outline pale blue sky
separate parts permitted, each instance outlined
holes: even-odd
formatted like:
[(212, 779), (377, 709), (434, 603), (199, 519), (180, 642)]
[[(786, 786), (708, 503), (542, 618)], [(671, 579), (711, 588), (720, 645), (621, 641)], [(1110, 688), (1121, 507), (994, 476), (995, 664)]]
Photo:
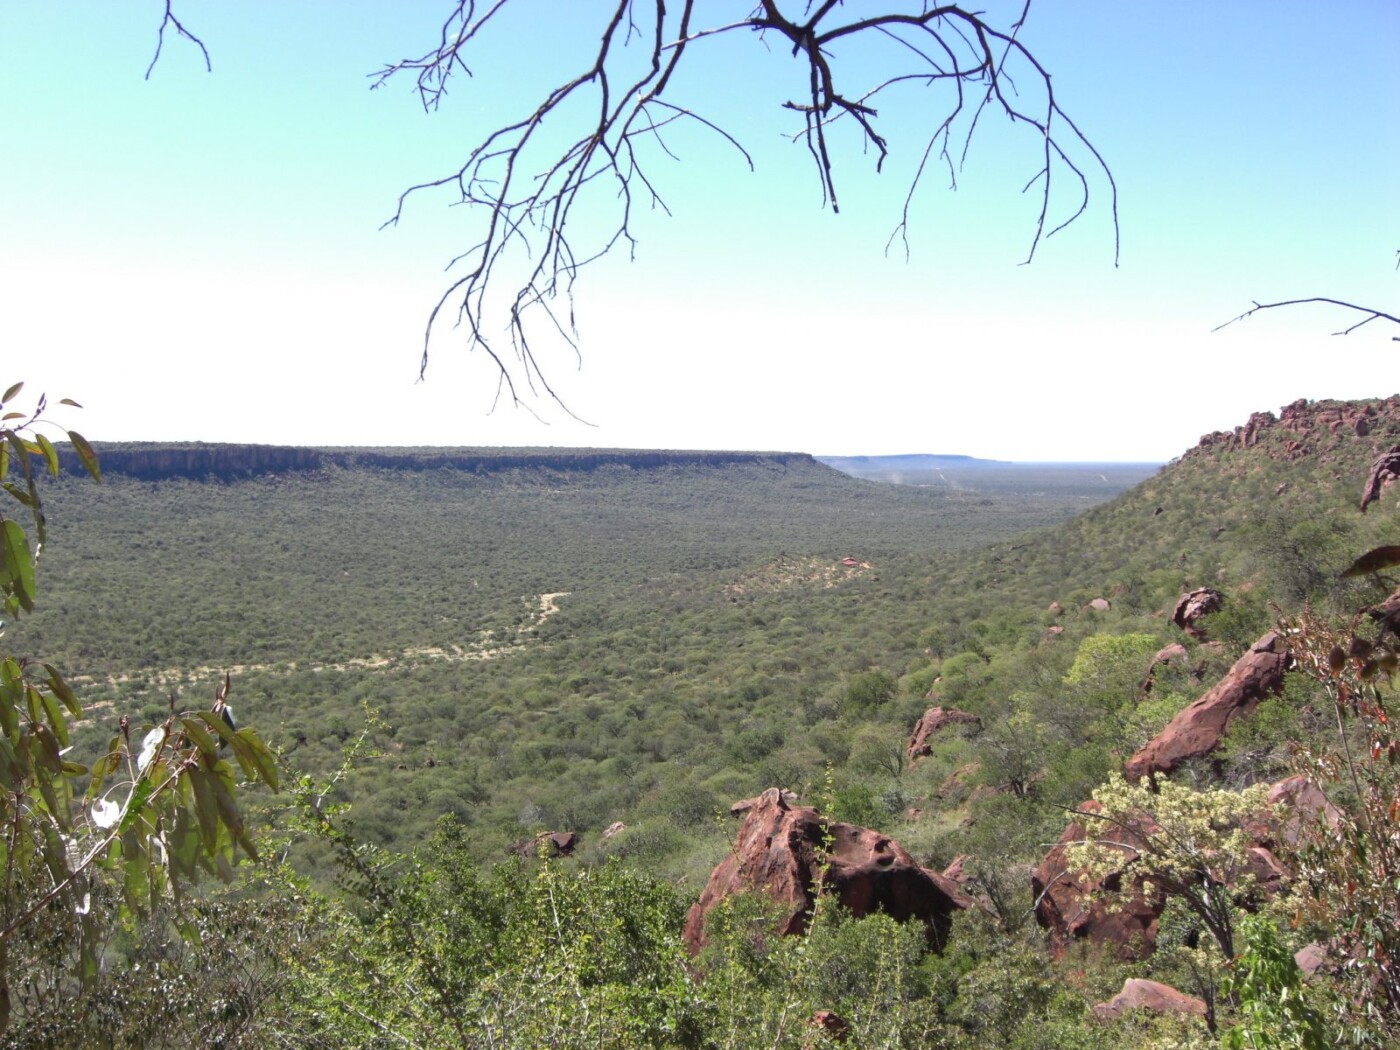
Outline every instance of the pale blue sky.
[(88, 406), (71, 421), (95, 440), (183, 439), (331, 444), (565, 445), (791, 449), (831, 454), (938, 452), (1021, 459), (1167, 460), (1212, 431), (1298, 398), (1384, 396), (1398, 391), (1392, 334), (1375, 324), (1344, 339), (1329, 335), (1353, 318), (1310, 308), (1270, 312), (1213, 335), (1210, 328), (1259, 300), (1324, 294), (1395, 310), (1400, 217), (1400, 4), (1393, 2), (1040, 0), (1021, 36), (1051, 70), (1060, 101), (1111, 164), (1121, 194), (1122, 258), (1116, 270), (1102, 180), (1088, 215), (1022, 266), (1036, 203), (1018, 191), (1035, 169), (1034, 142), (988, 120), (954, 194), (935, 176), (918, 199), (910, 259), (885, 255), (927, 109), (881, 104), (881, 120), (894, 153), (879, 177), (856, 155), (837, 160), (842, 215), (824, 212), (806, 154), (780, 137), (790, 118), (779, 109), (793, 64), (744, 35), (697, 51), (675, 97), (728, 126), (755, 156), (756, 174), (708, 135), (676, 135), (680, 160), (654, 169), (675, 217), (643, 216), (636, 262), (615, 257), (583, 275), (577, 289), (583, 367), (560, 355), (550, 375), (586, 428), (543, 406), (547, 427), (508, 407), (488, 414), (494, 384), (485, 360), (448, 331), (436, 341), (427, 383), (416, 383), (421, 324), (445, 282), (443, 265), (470, 244), (470, 213), (424, 196), (396, 229), (379, 230), (403, 186), (450, 171), (481, 131), (521, 112), (529, 86), (563, 75), (561, 59), (596, 35), (583, 27), (608, 4), (539, 0), (521, 4), (545, 61), (508, 25), (436, 115), (424, 115), (408, 82), (371, 93), (365, 73), (431, 46), (447, 2), (180, 0), (175, 10), (211, 49), (212, 74), (192, 46), (172, 39), (150, 80), (143, 80), (162, 6), (155, 0), (56, 3), (4, 0), (0, 4), (0, 348), (0, 384), (20, 379)]

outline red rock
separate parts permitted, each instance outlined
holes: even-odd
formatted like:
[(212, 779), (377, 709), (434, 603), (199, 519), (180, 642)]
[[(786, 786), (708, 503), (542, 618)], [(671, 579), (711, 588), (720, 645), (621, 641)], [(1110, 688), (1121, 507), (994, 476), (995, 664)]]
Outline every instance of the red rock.
[(1233, 720), (1250, 713), (1260, 700), (1280, 691), (1291, 660), (1286, 644), (1277, 632), (1271, 631), (1263, 636), (1241, 657), (1215, 686), (1177, 714), (1160, 733), (1136, 752), (1124, 765), (1125, 777), (1130, 783), (1158, 773), (1169, 773), (1186, 760), (1208, 754), (1218, 746)]
[[(1277, 809), (1267, 841), (1280, 841), (1289, 846), (1296, 846), (1304, 825), (1312, 825), (1321, 817), (1329, 827), (1335, 828), (1341, 817), (1341, 811), (1331, 802), (1320, 788), (1303, 775), (1293, 775), (1272, 785), (1267, 794), (1267, 803)], [(1263, 842), (1264, 836), (1255, 836)]]
[(1154, 655), (1147, 672), (1139, 687), (1139, 697), (1145, 697), (1150, 694), (1154, 682), (1156, 669), (1160, 666), (1184, 663), (1189, 656), (1184, 646), (1179, 643), (1173, 643), (1160, 650)]
[(1295, 962), (1306, 976), (1311, 976), (1325, 965), (1327, 958), (1326, 948), (1316, 942), (1312, 942), (1300, 949), (1294, 956)]
[(965, 862), (968, 856), (963, 854), (955, 857), (943, 871), (942, 876), (960, 886), (964, 886), (968, 877), (964, 869)]
[[(1159, 886), (1143, 893), (1141, 878), (1128, 884), (1136, 891), (1130, 895), (1117, 892), (1123, 888), (1120, 874), (1112, 873), (1099, 882), (1082, 871), (1070, 871), (1065, 862), (1065, 846), (1086, 839), (1086, 828), (1078, 822), (1071, 822), (1057, 843), (1032, 872), (1032, 886), (1037, 923), (1049, 931), (1052, 954), (1059, 958), (1076, 939), (1111, 947), (1118, 959), (1129, 962), (1147, 957), (1154, 950), (1158, 921), (1167, 901)], [(1125, 865), (1135, 860), (1144, 842), (1126, 829), (1116, 829), (1114, 837), (1125, 844), (1121, 849)], [(1079, 808), (1089, 813), (1100, 810), (1097, 802), (1086, 802)]]
[(1049, 613), (1055, 616), (1061, 615), (1064, 611), (1064, 606), (1057, 600), (1051, 602), (1047, 609)]
[(1109, 610), (1111, 606), (1108, 600), (1104, 598), (1095, 598), (1089, 602), (1089, 608), (1100, 612), (1104, 612)]
[(1382, 453), (1374, 462), (1364, 488), (1359, 508), (1364, 512), (1369, 504), (1379, 499), (1382, 495), (1400, 476), (1400, 444)]
[(953, 914), (975, 903), (953, 882), (920, 867), (898, 843), (873, 830), (824, 819), (812, 808), (791, 805), (777, 788), (770, 788), (752, 802), (738, 831), (734, 846), (712, 873), (700, 897), (688, 914), (683, 936), (692, 955), (703, 947), (705, 916), (723, 898), (743, 891), (763, 892), (782, 907), (779, 933), (802, 934), (816, 901), (817, 879), (821, 878), (821, 889), (858, 917), (880, 910), (901, 921), (916, 919), (924, 924), (932, 947), (941, 950), (947, 938)]
[(606, 840), (613, 837), (626, 829), (625, 823), (619, 821), (611, 824), (602, 832), (602, 839)]
[(1224, 595), (1216, 589), (1203, 587), (1181, 595), (1171, 616), (1171, 622), (1181, 629), (1190, 637), (1197, 639), (1205, 639), (1205, 631), (1200, 627), (1200, 622), (1204, 617), (1221, 609), (1224, 601)]
[(979, 770), (981, 764), (973, 762), (965, 764), (952, 772), (945, 779), (935, 793), (936, 797), (942, 799), (959, 792), (964, 788), (967, 780)]
[[(831, 1042), (842, 1044), (846, 1042), (849, 1035), (850, 1026), (842, 1017), (830, 1010), (818, 1010), (813, 1015), (809, 1024), (824, 1035), (823, 1044)], [(815, 1044), (808, 1044), (809, 1047)]]
[(1109, 1001), (1095, 1005), (1092, 1009), (1096, 1016), (1105, 1020), (1114, 1019), (1134, 1010), (1146, 1010), (1159, 1014), (1170, 1014), (1205, 1017), (1206, 1005), (1202, 1000), (1187, 995), (1170, 986), (1154, 981), (1137, 978), (1127, 978), (1121, 991)]
[(929, 741), (932, 736), (951, 725), (963, 725), (980, 729), (981, 721), (979, 717), (971, 713), (952, 708), (930, 707), (913, 727), (906, 749), (907, 758), (911, 761), (931, 753), (932, 747)]
[(1056, 624), (1046, 628), (1044, 635), (1044, 640), (1053, 640), (1063, 634), (1064, 630), (1064, 626)]

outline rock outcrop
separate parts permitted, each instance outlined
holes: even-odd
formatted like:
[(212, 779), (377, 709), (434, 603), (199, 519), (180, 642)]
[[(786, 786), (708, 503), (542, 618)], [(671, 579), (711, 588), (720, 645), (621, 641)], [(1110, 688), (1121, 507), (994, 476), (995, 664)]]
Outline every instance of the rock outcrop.
[(1207, 635), (1199, 622), (1206, 616), (1223, 608), (1224, 596), (1220, 591), (1207, 587), (1203, 587), (1181, 595), (1172, 613), (1171, 622), (1185, 632), (1187, 636), (1202, 641)]
[(1187, 995), (1168, 985), (1142, 978), (1127, 978), (1119, 993), (1106, 1002), (1097, 1004), (1092, 1008), (1094, 1015), (1103, 1020), (1112, 1020), (1135, 1010), (1145, 1010), (1158, 1014), (1171, 1014), (1204, 1017), (1206, 1013), (1206, 1004), (1200, 999)]
[(1196, 447), (1189, 451), (1184, 458), (1258, 447), (1265, 449), (1274, 458), (1290, 460), (1312, 455), (1323, 455), (1344, 441), (1353, 441), (1371, 436), (1381, 437), (1396, 433), (1396, 419), (1400, 396), (1370, 401), (1299, 400), (1283, 407), (1276, 418), (1272, 412), (1255, 412), (1243, 427), (1204, 435)]
[(1382, 453), (1374, 462), (1365, 485), (1360, 503), (1360, 510), (1364, 512), (1369, 504), (1381, 498), (1383, 494), (1400, 476), (1400, 444)]
[(978, 716), (958, 709), (936, 706), (928, 709), (914, 726), (906, 748), (907, 757), (911, 762), (931, 753), (932, 746), (930, 739), (948, 726), (959, 725), (966, 727), (968, 732), (981, 728), (981, 721)]
[[(1037, 921), (1050, 932), (1052, 952), (1060, 956), (1073, 941), (1081, 939), (1110, 947), (1121, 960), (1142, 959), (1155, 948), (1156, 927), (1166, 901), (1162, 889), (1145, 890), (1141, 877), (1124, 882), (1123, 870), (1097, 880), (1081, 870), (1070, 870), (1065, 861), (1066, 847), (1088, 837), (1084, 823), (1073, 821), (1031, 874)], [(1252, 843), (1245, 849), (1242, 866), (1233, 866), (1227, 878), (1240, 892), (1240, 901), (1248, 906), (1283, 892), (1292, 876), (1274, 853), (1280, 844), (1295, 845), (1302, 828), (1321, 818), (1334, 825), (1340, 813), (1316, 786), (1302, 776), (1292, 776), (1270, 786), (1265, 799), (1268, 811), (1242, 825)], [(1118, 826), (1111, 831), (1126, 872), (1146, 844), (1130, 827)], [(1156, 834), (1155, 823), (1144, 817), (1141, 830), (1148, 835)], [(1099, 812), (1098, 802), (1087, 802), (1079, 808), (1086, 813)]]
[(1144, 698), (1149, 695), (1155, 683), (1156, 672), (1159, 667), (1185, 664), (1188, 659), (1188, 653), (1185, 647), (1179, 643), (1174, 643), (1159, 650), (1154, 656), (1143, 679), (1139, 685), (1139, 697)]
[[(1114, 872), (1099, 881), (1082, 870), (1070, 870), (1066, 862), (1066, 847), (1087, 837), (1085, 825), (1074, 820), (1038, 866), (1033, 869), (1031, 877), (1037, 923), (1050, 932), (1051, 952), (1058, 957), (1077, 939), (1110, 947), (1118, 958), (1127, 962), (1147, 957), (1155, 948), (1158, 921), (1167, 901), (1160, 887), (1144, 888), (1143, 879), (1131, 880), (1125, 888), (1120, 873)], [(1135, 860), (1144, 843), (1126, 829), (1117, 829), (1114, 836), (1120, 843), (1125, 867)], [(1100, 808), (1097, 802), (1088, 802), (1079, 807), (1086, 812), (1097, 812)]]
[(767, 789), (745, 812), (732, 850), (713, 871), (698, 901), (690, 908), (683, 936), (693, 955), (705, 944), (705, 917), (720, 900), (739, 892), (756, 891), (765, 894), (781, 907), (779, 931), (785, 935), (804, 932), (820, 888), (858, 917), (880, 910), (901, 921), (914, 920), (924, 923), (931, 945), (940, 950), (946, 942), (953, 914), (975, 904), (957, 885), (937, 873), (922, 868), (897, 843), (876, 831), (822, 818), (815, 809), (787, 802), (779, 788)]
[(1291, 658), (1282, 636), (1271, 630), (1263, 636), (1239, 659), (1216, 685), (1177, 714), (1159, 734), (1141, 748), (1125, 763), (1124, 772), (1130, 783), (1160, 773), (1170, 773), (1186, 760), (1206, 755), (1215, 750), (1235, 719), (1250, 713), (1260, 700), (1281, 690)]

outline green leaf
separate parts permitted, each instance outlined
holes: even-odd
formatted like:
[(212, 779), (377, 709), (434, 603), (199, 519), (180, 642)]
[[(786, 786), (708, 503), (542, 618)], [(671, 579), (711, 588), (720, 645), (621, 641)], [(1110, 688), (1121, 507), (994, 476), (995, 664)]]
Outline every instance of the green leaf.
[(0, 399), (0, 403), (6, 403), (14, 399), (21, 391), (24, 385), (23, 381), (12, 384)]
[(210, 781), (212, 777), (201, 768), (191, 768), (185, 774), (194, 790), (195, 810), (202, 845), (205, 853), (211, 855), (216, 851), (218, 843), (218, 807)]
[(60, 464), (56, 448), (48, 438), (41, 434), (36, 434), (35, 439), (43, 453), (49, 474), (53, 477), (58, 477)]
[(34, 566), (26, 535), (17, 522), (6, 518), (0, 525), (0, 564), (4, 571), (2, 575), (8, 576), (9, 584), (20, 605), (27, 611), (32, 611), (34, 606), (35, 583)]
[(6, 481), (0, 486), (14, 498), (23, 505), (30, 508), (34, 507), (33, 498), (30, 493), (11, 482)]
[(143, 778), (137, 782), (131, 796), (128, 801), (119, 830), (124, 836), (141, 819), (143, 812), (152, 792), (152, 786), (148, 779)]
[(235, 733), (220, 716), (216, 715), (209, 711), (197, 711), (196, 716), (204, 722), (209, 728), (213, 729), (225, 744), (232, 745), (235, 739)]
[(270, 750), (257, 736), (251, 728), (246, 728), (239, 731), (238, 735), (246, 741), (262, 780), (275, 792), (279, 791), (280, 787), (276, 769), (275, 759)]
[(218, 745), (203, 726), (195, 719), (184, 717), (181, 721), (185, 731), (201, 752), (213, 759), (218, 759)]
[(40, 693), (31, 686), (30, 691), (36, 695), (42, 704), (50, 726), (58, 740), (61, 747), (66, 749), (69, 745), (69, 738), (67, 722), (56, 698), (49, 692)]
[(69, 431), (67, 435), (83, 466), (94, 479), (100, 482), (100, 469), (97, 457), (89, 442), (80, 434), (75, 431)]
[(47, 675), (49, 687), (62, 702), (74, 718), (82, 718), (82, 708), (73, 692), (56, 669), (50, 664), (44, 662), (43, 667)]

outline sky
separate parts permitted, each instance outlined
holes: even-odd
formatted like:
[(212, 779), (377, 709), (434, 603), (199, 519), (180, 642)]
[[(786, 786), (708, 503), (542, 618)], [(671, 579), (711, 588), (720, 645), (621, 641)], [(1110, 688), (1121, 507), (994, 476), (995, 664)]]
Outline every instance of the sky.
[[(1164, 0), (1039, 0), (1019, 36), (1051, 73), (1058, 101), (1106, 159), (1118, 188), (1121, 253), (1116, 266), (1107, 181), (1092, 172), (1087, 214), (1027, 257), (1038, 198), (1020, 191), (1037, 169), (1036, 140), (985, 117), (951, 191), (946, 171), (927, 178), (914, 202), (908, 252), (885, 250), (939, 101), (923, 87), (880, 102), (878, 123), (892, 150), (882, 173), (856, 149), (834, 159), (841, 214), (832, 215), (783, 101), (802, 89), (790, 54), (747, 33), (703, 41), (667, 95), (726, 128), (754, 157), (752, 173), (735, 150), (699, 126), (677, 129), (647, 168), (671, 212), (639, 209), (633, 258), (618, 252), (583, 270), (574, 288), (579, 347), (544, 346), (546, 373), (573, 416), (544, 400), (529, 410), (495, 407), (491, 362), (448, 325), (435, 330), (426, 379), (418, 380), (424, 321), (452, 276), (446, 265), (475, 242), (476, 215), (444, 194), (411, 197), (400, 224), (381, 229), (403, 188), (454, 171), (475, 140), (532, 109), (540, 92), (576, 70), (610, 5), (597, 0), (518, 0), (437, 111), (425, 113), (408, 79), (370, 91), (372, 70), (435, 45), (447, 0), (176, 0), (174, 11), (207, 45), (212, 71), (194, 45), (171, 37), (148, 80), (161, 0), (2, 0), (0, 13), (0, 379), (84, 404), (60, 420), (96, 441), (191, 440), (316, 445), (523, 446), (789, 450), (831, 455), (941, 453), (1027, 461), (1168, 461), (1201, 437), (1296, 400), (1396, 394), (1394, 325), (1332, 335), (1361, 317), (1314, 306), (1269, 311), (1215, 333), (1212, 329), (1259, 301), (1326, 295), (1397, 313), (1400, 283), (1400, 5), (1391, 0)], [(879, 72), (879, 58), (851, 48), (836, 55), (853, 88)], [(745, 16), (749, 4), (705, 0), (704, 17)], [(1057, 192), (1052, 218), (1075, 203)]]

